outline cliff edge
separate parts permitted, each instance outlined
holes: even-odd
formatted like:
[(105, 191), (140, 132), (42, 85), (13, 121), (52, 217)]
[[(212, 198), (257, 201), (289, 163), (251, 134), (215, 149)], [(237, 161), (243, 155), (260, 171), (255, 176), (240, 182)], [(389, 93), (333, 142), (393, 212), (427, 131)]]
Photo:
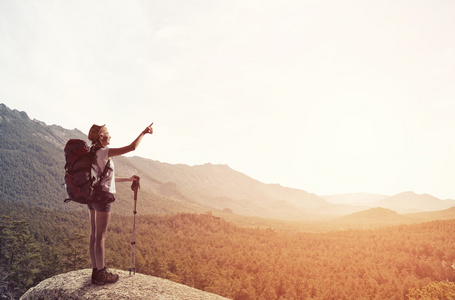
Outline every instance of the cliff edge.
[(71, 299), (159, 299), (189, 299), (221, 300), (226, 298), (167, 280), (151, 276), (136, 273), (136, 275), (129, 275), (129, 272), (120, 270), (112, 270), (112, 272), (117, 274), (121, 277), (118, 282), (113, 284), (99, 285), (91, 284), (91, 269), (84, 269), (70, 272), (54, 276), (43, 281), (36, 286), (28, 290), (20, 299), (25, 300), (34, 299), (32, 300)]

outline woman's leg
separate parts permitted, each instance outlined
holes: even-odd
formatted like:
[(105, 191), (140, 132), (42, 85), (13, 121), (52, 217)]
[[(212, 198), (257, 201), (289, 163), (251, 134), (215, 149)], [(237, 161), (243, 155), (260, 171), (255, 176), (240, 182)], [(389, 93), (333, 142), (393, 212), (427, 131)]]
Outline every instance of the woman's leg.
[(109, 212), (96, 211), (95, 214), (95, 235), (94, 250), (96, 265), (97, 270), (101, 270), (104, 268), (105, 250), (105, 241), (107, 230), (109, 223), (111, 213)]
[(96, 268), (96, 264), (95, 247), (96, 228), (95, 215), (95, 210), (91, 209), (89, 210), (90, 214), (90, 235), (89, 250), (92, 266), (92, 268)]

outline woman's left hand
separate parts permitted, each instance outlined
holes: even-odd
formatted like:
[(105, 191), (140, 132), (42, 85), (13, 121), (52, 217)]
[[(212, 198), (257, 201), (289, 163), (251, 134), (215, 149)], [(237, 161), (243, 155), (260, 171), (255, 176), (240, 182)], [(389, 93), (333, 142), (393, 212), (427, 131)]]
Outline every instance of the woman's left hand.
[(131, 181), (138, 180), (139, 182), (140, 178), (140, 177), (136, 175), (134, 175), (128, 179)]

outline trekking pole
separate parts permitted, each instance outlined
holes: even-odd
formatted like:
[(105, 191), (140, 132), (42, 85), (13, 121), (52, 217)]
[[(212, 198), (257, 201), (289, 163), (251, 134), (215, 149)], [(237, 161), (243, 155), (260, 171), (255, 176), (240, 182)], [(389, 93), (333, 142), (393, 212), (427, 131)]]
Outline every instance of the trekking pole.
[(129, 272), (130, 270), (130, 276), (132, 271), (133, 271), (135, 276), (136, 271), (135, 262), (135, 246), (136, 242), (135, 235), (135, 217), (137, 212), (136, 210), (137, 198), (138, 190), (140, 186), (139, 181), (139, 179), (135, 179), (137, 180), (134, 180), (131, 186), (131, 188), (134, 192), (134, 200), (133, 221), (133, 227), (131, 245), (131, 260)]

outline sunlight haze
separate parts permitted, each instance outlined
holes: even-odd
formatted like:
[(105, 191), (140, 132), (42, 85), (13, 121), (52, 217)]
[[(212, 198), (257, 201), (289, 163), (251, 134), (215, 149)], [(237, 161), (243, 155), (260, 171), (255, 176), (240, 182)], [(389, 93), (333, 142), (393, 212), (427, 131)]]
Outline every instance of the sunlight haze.
[(12, 109), (26, 111), (31, 118), (70, 129), (76, 128), (86, 133), (92, 124), (107, 124), (112, 138), (111, 147), (128, 145), (152, 121), (155, 134), (146, 137), (134, 155), (174, 164), (224, 164), (259, 181), (297, 188), (320, 195), (361, 192), (391, 195), (406, 191), (430, 194), (441, 199), (455, 198), (455, 73), (455, 2), (439, 0), (431, 1), (163, 1), (25, 1), (3, 0), (0, 4), (0, 101)]

